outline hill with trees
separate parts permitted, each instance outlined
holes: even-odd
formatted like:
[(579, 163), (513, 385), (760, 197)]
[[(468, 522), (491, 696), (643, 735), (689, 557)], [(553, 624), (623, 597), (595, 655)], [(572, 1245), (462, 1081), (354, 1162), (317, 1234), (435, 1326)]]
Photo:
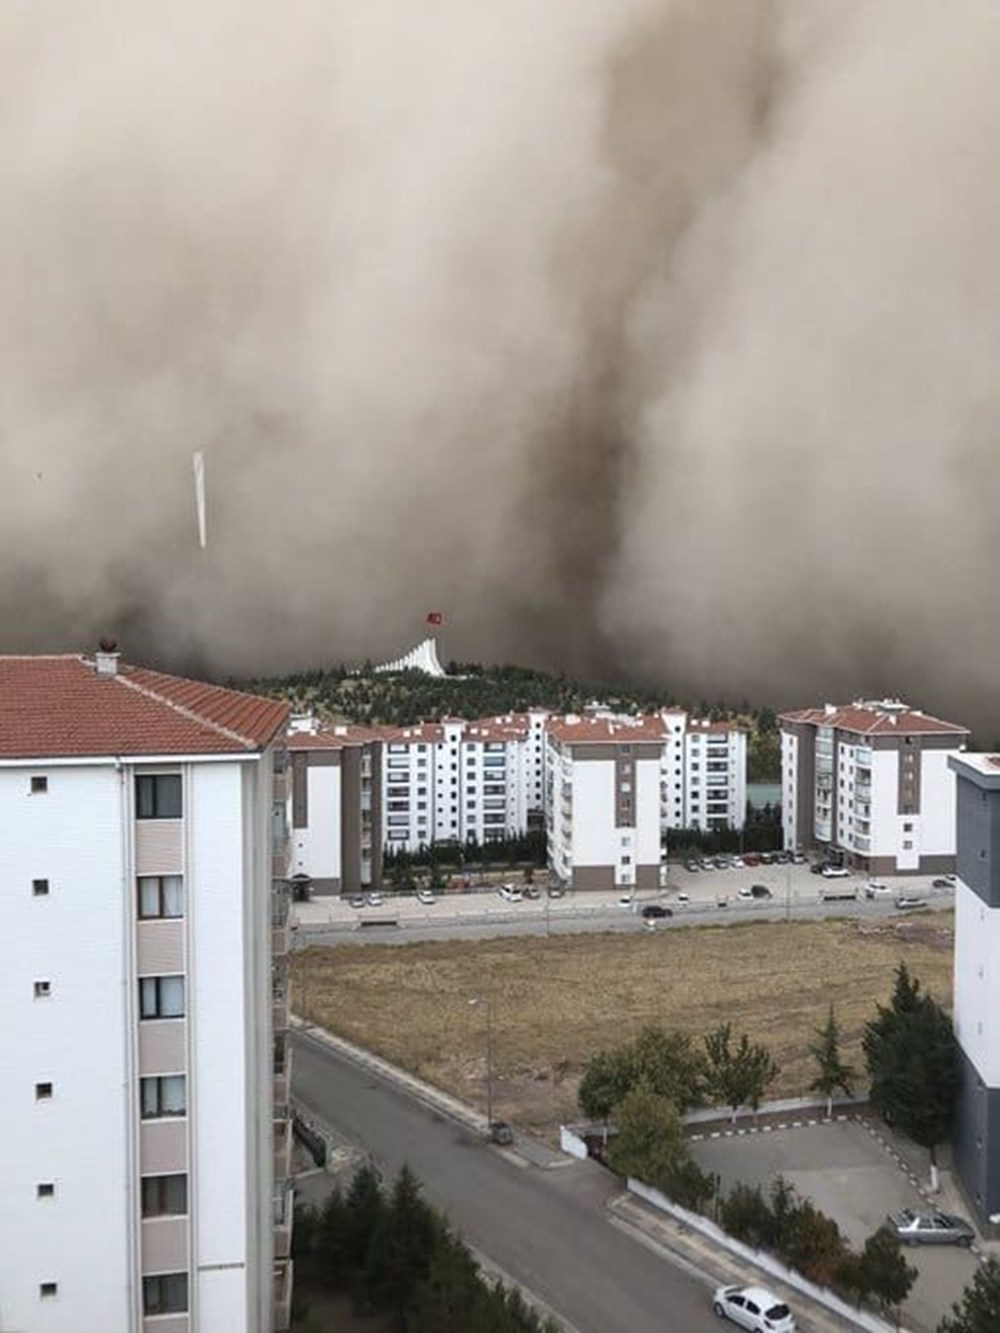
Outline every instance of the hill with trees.
[(555, 713), (580, 712), (594, 700), (621, 714), (647, 713), (665, 707), (682, 707), (692, 716), (717, 721), (731, 720), (748, 730), (748, 780), (766, 782), (780, 778), (780, 738), (772, 709), (705, 701), (680, 700), (668, 690), (643, 689), (617, 682), (588, 682), (514, 665), (485, 666), (480, 664), (450, 662), (446, 677), (433, 677), (411, 670), (394, 673), (375, 673), (371, 662), (355, 670), (342, 665), (308, 670), (281, 677), (233, 681), (234, 686), (288, 701), (295, 711), (312, 712), (327, 721), (402, 726), (454, 716), (472, 719), (542, 708)]

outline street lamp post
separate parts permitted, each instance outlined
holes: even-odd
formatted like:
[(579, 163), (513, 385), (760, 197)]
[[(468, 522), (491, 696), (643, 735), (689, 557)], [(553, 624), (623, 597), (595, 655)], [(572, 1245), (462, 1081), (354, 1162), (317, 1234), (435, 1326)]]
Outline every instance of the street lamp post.
[(486, 996), (479, 996), (469, 1000), (469, 1004), (475, 1006), (482, 1005), (485, 1012), (486, 1042), (486, 1115), (488, 1126), (491, 1130), (493, 1123), (493, 1041), (492, 1018), (492, 1000)]

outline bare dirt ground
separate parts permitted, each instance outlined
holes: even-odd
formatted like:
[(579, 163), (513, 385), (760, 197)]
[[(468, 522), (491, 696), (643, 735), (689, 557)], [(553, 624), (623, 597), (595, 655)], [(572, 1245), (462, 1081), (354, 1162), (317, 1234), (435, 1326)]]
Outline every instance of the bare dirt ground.
[(595, 1050), (620, 1044), (650, 1022), (700, 1035), (725, 1021), (768, 1045), (782, 1070), (769, 1095), (805, 1095), (816, 1072), (807, 1050), (832, 1001), (841, 1028), (844, 1054), (859, 1071), (865, 1068), (859, 1042), (865, 1024), (891, 995), (895, 967), (901, 959), (937, 999), (950, 1006), (952, 981), (952, 916), (937, 914), (903, 920), (800, 922), (666, 930), (641, 936), (617, 934), (432, 942), (401, 946), (311, 948), (295, 956), (293, 1005), (309, 1019), (381, 1055), (473, 1105), (484, 1106), (486, 1068), (486, 997), (493, 1016), (494, 1115), (544, 1134), (576, 1114), (576, 1088), (586, 1060)]

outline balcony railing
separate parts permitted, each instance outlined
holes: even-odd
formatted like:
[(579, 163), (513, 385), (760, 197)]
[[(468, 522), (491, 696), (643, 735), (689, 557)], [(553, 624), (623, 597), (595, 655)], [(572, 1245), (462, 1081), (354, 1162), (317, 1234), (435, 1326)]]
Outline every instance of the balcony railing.
[(274, 1326), (276, 1333), (286, 1333), (290, 1327), (293, 1284), (293, 1262), (289, 1259), (276, 1262), (274, 1266)]
[(276, 1259), (286, 1259), (290, 1256), (294, 1209), (294, 1193), (290, 1179), (282, 1179), (280, 1182), (276, 1181), (274, 1200), (274, 1254)]
[(289, 1024), (289, 990), (287, 982), (280, 986), (276, 986), (272, 992), (272, 1024), (275, 1034), (287, 1030)]
[(276, 1121), (274, 1131), (274, 1180), (279, 1181), (285, 1181), (291, 1176), (292, 1147), (292, 1119), (287, 1119), (280, 1125)]
[(279, 1037), (275, 1047), (273, 1070), (273, 1101), (275, 1105), (287, 1103), (290, 1098), (290, 1083), (292, 1056), (290, 1047), (286, 1039)]

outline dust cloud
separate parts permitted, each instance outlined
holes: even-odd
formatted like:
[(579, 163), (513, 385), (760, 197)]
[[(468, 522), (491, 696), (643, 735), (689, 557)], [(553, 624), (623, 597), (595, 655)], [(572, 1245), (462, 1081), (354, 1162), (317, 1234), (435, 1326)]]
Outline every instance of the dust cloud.
[[(422, 633), (425, 612), (444, 610), (446, 656), (514, 660), (670, 683), (677, 693), (797, 706), (828, 695), (900, 693), (948, 717), (1000, 732), (992, 671), (1000, 630), (989, 610), (999, 549), (996, 350), (1000, 342), (998, 133), (1000, 12), (990, 0), (949, 8), (927, 0), (547, 0), (298, 0), (298, 4), (128, 0), (8, 0), (0, 30), (2, 197), (0, 597), (4, 651), (75, 648), (116, 631), (130, 656), (186, 668), (245, 673), (399, 653)], [(206, 454), (209, 545), (197, 548), (190, 456)]]

